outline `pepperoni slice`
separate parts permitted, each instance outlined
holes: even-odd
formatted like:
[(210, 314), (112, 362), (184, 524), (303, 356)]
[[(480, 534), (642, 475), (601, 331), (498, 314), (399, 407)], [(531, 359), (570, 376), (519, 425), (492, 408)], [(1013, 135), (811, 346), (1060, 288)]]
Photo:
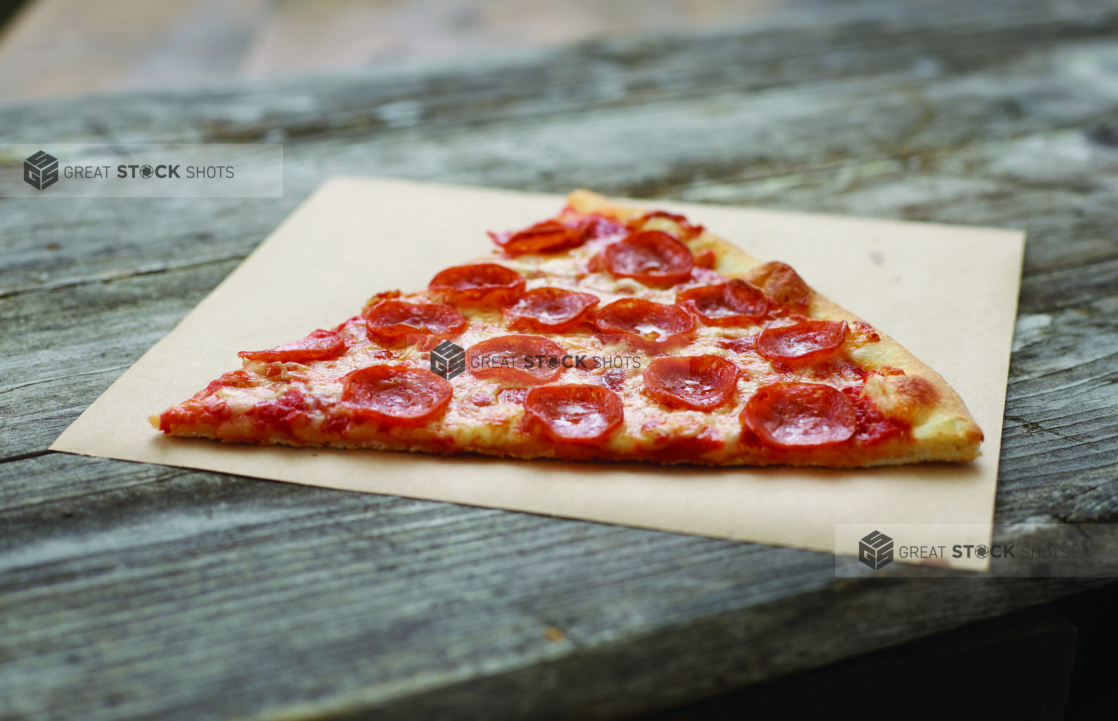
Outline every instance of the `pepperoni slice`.
[(495, 263), (481, 263), (469, 265), (451, 267), (438, 273), (429, 284), (429, 289), (445, 296), (457, 303), (472, 304), (507, 304), (516, 300), (524, 291), (525, 279), (516, 271)]
[(847, 332), (847, 321), (806, 321), (796, 325), (767, 329), (760, 334), (757, 341), (757, 352), (769, 360), (799, 363), (807, 363), (828, 360), (844, 343)]
[(714, 269), (717, 262), (717, 257), (711, 249), (701, 249), (695, 258), (695, 265), (707, 269)]
[(679, 228), (682, 234), (689, 239), (693, 238), (701, 234), (704, 230), (704, 226), (696, 224), (692, 224), (685, 216), (660, 210), (649, 212), (642, 216), (629, 222), (629, 226), (637, 228), (644, 227), (651, 220), (658, 218), (664, 218), (674, 222)]
[(742, 413), (742, 422), (763, 441), (774, 446), (788, 448), (802, 448), (837, 444), (852, 438), (856, 428), (856, 415), (854, 407), (846, 395), (828, 385), (784, 382), (763, 386), (749, 399)]
[(552, 440), (593, 444), (601, 442), (623, 422), (623, 409), (621, 401), (617, 394), (607, 388), (597, 385), (553, 385), (534, 388), (527, 395), (524, 406), (530, 417), (539, 422), (545, 432)]
[(743, 280), (735, 279), (726, 283), (690, 289), (678, 293), (676, 297), (677, 304), (696, 315), (703, 324), (723, 326), (744, 325), (761, 318), (767, 313), (769, 305), (768, 301), (761, 290)]
[(465, 318), (452, 306), (441, 304), (415, 304), (394, 300), (387, 300), (375, 306), (365, 314), (366, 327), (369, 334), (384, 339), (396, 339), (409, 335), (429, 334), (444, 335), (455, 335), (465, 330), (467, 324)]
[(664, 357), (653, 360), (643, 373), (646, 386), (652, 396), (666, 405), (702, 411), (709, 411), (731, 401), (735, 394), (738, 368), (731, 362), (714, 354), (688, 357)]
[(553, 287), (543, 287), (529, 291), (512, 307), (505, 312), (511, 328), (550, 332), (563, 332), (584, 319), (599, 301), (598, 297), (592, 294), (580, 293)]
[(375, 365), (353, 371), (344, 377), (341, 400), (350, 406), (356, 416), (367, 418), (376, 422), (395, 425), (411, 425), (423, 423), (431, 419), (446, 408), (452, 396), (452, 386), (448, 381), (427, 370), (385, 365)]
[(686, 280), (690, 275), (695, 261), (688, 247), (671, 235), (662, 231), (650, 230), (633, 233), (621, 241), (607, 246), (602, 253), (604, 264), (607, 270), (615, 276), (632, 278), (647, 284), (670, 284)]
[(472, 375), (482, 379), (495, 379), (508, 382), (537, 385), (555, 380), (563, 370), (564, 349), (547, 338), (528, 335), (508, 335), (485, 340), (470, 347), (466, 353), (466, 364)]
[(496, 232), (488, 232), (491, 239), (509, 254), (516, 255), (531, 253), (555, 252), (576, 247), (583, 244), (587, 239), (587, 225), (580, 223), (571, 225), (555, 220), (547, 220), (518, 231)]
[(587, 240), (599, 240), (603, 239), (614, 240), (627, 235), (631, 232), (627, 227), (613, 220), (600, 216), (590, 216), (583, 221), (587, 230)]
[(310, 361), (329, 360), (344, 354), (348, 348), (347, 342), (334, 331), (315, 330), (306, 338), (268, 350), (260, 351), (242, 351), (237, 354), (242, 358), (255, 361), (272, 362), (286, 362), (305, 363)]
[(694, 326), (693, 317), (677, 306), (657, 303), (637, 298), (624, 298), (609, 304), (598, 312), (595, 323), (598, 330), (604, 333), (619, 334), (631, 339), (658, 347), (687, 338)]

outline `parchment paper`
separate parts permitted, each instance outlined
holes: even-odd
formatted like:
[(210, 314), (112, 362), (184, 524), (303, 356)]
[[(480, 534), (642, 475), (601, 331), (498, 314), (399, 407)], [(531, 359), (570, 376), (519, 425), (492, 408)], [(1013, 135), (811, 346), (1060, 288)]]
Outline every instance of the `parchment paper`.
[[(552, 215), (565, 203), (563, 197), (389, 180), (342, 178), (324, 184), (166, 337), (144, 355), (54, 442), (52, 450), (226, 472), (285, 482), (453, 502), (739, 540), (836, 552), (835, 523), (992, 523), (1006, 384), (1024, 243), (1021, 231), (858, 219), (656, 201), (645, 205), (681, 212), (763, 260), (780, 259), (792, 265), (814, 288), (889, 334), (942, 374), (964, 399), (986, 436), (981, 458), (969, 464), (936, 464), (867, 470), (731, 469), (624, 464), (502, 460), (482, 457), (228, 445), (205, 440), (168, 438), (151, 429), (147, 417), (191, 396), (223, 372), (240, 368), (237, 350), (274, 347), (353, 316), (373, 292), (389, 289), (418, 290), (440, 269), (487, 254), (491, 246), (484, 230), (517, 228)], [(837, 552), (857, 554), (857, 539), (838, 539)], [(970, 562), (969, 568), (986, 568), (985, 559)]]

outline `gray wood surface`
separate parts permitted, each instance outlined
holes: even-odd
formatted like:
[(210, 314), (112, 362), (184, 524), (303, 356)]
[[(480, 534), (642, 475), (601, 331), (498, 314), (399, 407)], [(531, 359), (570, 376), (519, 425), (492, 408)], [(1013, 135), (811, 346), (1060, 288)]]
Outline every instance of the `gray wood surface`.
[(996, 521), (1114, 522), (1118, 515), (1118, 3), (861, 3), (702, 35), (630, 39), (432, 64), (391, 65), (357, 73), (0, 107), (0, 142), (163, 141), (284, 141), (286, 195), (279, 199), (0, 199), (0, 720), (32, 719), (613, 718), (688, 702), (1099, 585), (1106, 579), (927, 579), (897, 566), (888, 580), (835, 581), (830, 555), (412, 500), (328, 491), (201, 472), (47, 453), (55, 436), (218, 283), (315, 185), (336, 174), (366, 174), (556, 192), (587, 185), (608, 193), (862, 215), (1025, 228), (1029, 235), (1007, 406)]

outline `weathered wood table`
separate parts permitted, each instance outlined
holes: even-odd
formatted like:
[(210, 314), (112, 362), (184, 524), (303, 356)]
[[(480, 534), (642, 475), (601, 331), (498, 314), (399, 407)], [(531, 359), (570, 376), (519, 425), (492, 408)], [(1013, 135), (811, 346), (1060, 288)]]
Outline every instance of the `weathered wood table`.
[(608, 193), (1028, 229), (1029, 239), (1007, 407), (996, 521), (1114, 522), (1118, 512), (1118, 6), (1111, 3), (857, 5), (839, 20), (817, 13), (701, 36), (615, 41), (430, 65), (391, 66), (353, 74), (0, 107), (0, 142), (170, 141), (286, 143), (286, 194), (282, 199), (0, 200), (0, 365), (0, 719), (13, 719), (613, 718), (699, 699), (1099, 585), (1106, 579), (927, 579), (898, 568), (889, 580), (835, 582), (830, 555), (435, 503), (322, 490), (193, 471), (48, 453), (47, 445), (128, 366), (169, 330), (320, 182), (336, 174), (367, 174), (555, 192), (586, 184)]

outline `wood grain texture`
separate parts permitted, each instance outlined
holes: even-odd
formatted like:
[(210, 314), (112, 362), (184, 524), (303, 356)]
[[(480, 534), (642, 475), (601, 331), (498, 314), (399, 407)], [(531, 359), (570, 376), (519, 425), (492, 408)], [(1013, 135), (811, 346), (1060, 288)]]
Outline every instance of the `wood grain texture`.
[(268, 20), (268, 0), (102, 0), (94, 4), (80, 0), (30, 0), (0, 32), (0, 103), (30, 100), (108, 90), (221, 79), (235, 76), (258, 28)]
[(86, 140), (284, 141), (285, 198), (255, 200), (0, 199), (0, 371), (0, 719), (610, 718), (667, 707), (813, 667), (1100, 584), (1106, 579), (929, 579), (900, 567), (886, 581), (836, 582), (828, 555), (450, 505), (298, 487), (201, 472), (46, 453), (52, 439), (153, 343), (165, 334), (319, 183), (336, 174), (367, 174), (555, 192), (586, 184), (608, 193), (874, 216), (1025, 228), (1029, 236), (1009, 390), (996, 519), (1011, 524), (1029, 521), (1114, 522), (1118, 515), (1118, 203), (1118, 3), (992, 3), (859, 5), (849, 16), (820, 13), (733, 31), (616, 41), (442, 63), (398, 64), (359, 73), (0, 107), (0, 142), (78, 142)]
[(609, 36), (708, 27), (743, 22), (800, 4), (803, 0), (786, 0), (778, 5), (770, 0), (664, 0), (655, 3), (633, 0), (571, 0), (561, 3), (542, 3), (531, 0), (413, 0), (405, 3), (371, 2), (367, 0), (301, 0), (289, 3), (279, 0), (243, 63), (243, 72), (250, 77), (262, 77), (286, 72), (360, 67), (387, 58), (465, 54), (499, 48), (552, 45)]
[(1073, 664), (1079, 669), (1076, 644), (1077, 627), (1045, 605), (982, 621), (820, 669), (760, 685), (687, 706), (642, 717), (640, 721), (736, 721), (749, 718), (813, 719), (835, 717), (836, 699), (848, 698), (854, 693), (859, 714), (873, 717), (938, 720), (951, 718), (1015, 721), (1026, 718), (1038, 721), (1064, 721)]

